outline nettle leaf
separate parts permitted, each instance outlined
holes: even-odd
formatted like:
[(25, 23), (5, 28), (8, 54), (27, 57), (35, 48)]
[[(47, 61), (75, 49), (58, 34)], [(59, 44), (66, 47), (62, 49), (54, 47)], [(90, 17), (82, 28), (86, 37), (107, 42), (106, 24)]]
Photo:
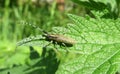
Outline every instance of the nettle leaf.
[(38, 35), (36, 36), (31, 36), (27, 38), (22, 39), (21, 41), (17, 42), (17, 46), (42, 46), (48, 43), (46, 42), (44, 37), (41, 36), (43, 35)]
[[(70, 61), (66, 61), (61, 63), (56, 73), (57, 74), (115, 74), (118, 68), (118, 64), (120, 63), (120, 27), (120, 19), (115, 20), (109, 19), (96, 19), (88, 17), (88, 18), (81, 17), (70, 14), (68, 15), (73, 22), (74, 20), (74, 24), (67, 24), (69, 25), (65, 28), (61, 27), (53, 27), (53, 31), (49, 34), (60, 34), (70, 38), (75, 39), (76, 43), (71, 47), (60, 47), (60, 45), (56, 44), (55, 43), (55, 47), (54, 46), (54, 44), (48, 45), (51, 46), (53, 48), (55, 48), (60, 51), (66, 51), (66, 49), (70, 52), (72, 52), (74, 57), (74, 54), (80, 54), (80, 55), (74, 58), (71, 58)], [(44, 37), (41, 36), (43, 35), (37, 35), (39, 36), (35, 36), (24, 39), (19, 42), (18, 41), (18, 45), (27, 45), (31, 46), (38, 45), (42, 47), (43, 47), (51, 42), (46, 41)], [(65, 56), (64, 58), (66, 58)]]
[(82, 5), (88, 8), (96, 10), (105, 10), (103, 9), (107, 8), (111, 9), (112, 12), (116, 7), (117, 3), (118, 2), (120, 1), (114, 0), (71, 0), (74, 2), (80, 5)]
[[(0, 49), (0, 69), (11, 68), (15, 65), (17, 66), (20, 65), (25, 65), (27, 61), (28, 63), (29, 60), (29, 55), (30, 53), (29, 48), (23, 47), (19, 47), (21, 48), (16, 49), (16, 45), (13, 41), (11, 45), (9, 41), (5, 43), (3, 47), (3, 43), (0, 44), (1, 48)], [(19, 58), (21, 59), (18, 59)]]
[(120, 19), (115, 20), (109, 19), (102, 19), (86, 18), (77, 16), (70, 14), (69, 15), (68, 15), (72, 21), (73, 20), (75, 24), (71, 24), (67, 26), (67, 32), (65, 34), (70, 36), (71, 37), (76, 39), (77, 42), (78, 43), (73, 46), (74, 49), (73, 50), (81, 54), (81, 55), (73, 59), (69, 59), (71, 60), (60, 64), (59, 68), (56, 73), (57, 74), (115, 74), (116, 70), (117, 71), (119, 63), (120, 63), (120, 27)]
[(8, 69), (6, 69), (0, 72), (0, 74), (28, 74), (24, 71), (28, 68), (30, 67), (25, 65), (23, 66), (19, 66)]

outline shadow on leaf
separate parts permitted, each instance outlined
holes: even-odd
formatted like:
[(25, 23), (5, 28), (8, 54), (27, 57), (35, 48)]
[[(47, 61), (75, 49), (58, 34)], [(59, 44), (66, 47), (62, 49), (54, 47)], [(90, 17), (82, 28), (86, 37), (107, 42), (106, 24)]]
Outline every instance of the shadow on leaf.
[[(40, 74), (38, 73), (43, 74), (55, 74), (55, 73), (58, 68), (58, 64), (59, 66), (60, 61), (58, 61), (56, 57), (56, 53), (52, 50), (49, 50), (45, 48), (43, 48), (43, 52), (41, 57), (38, 56), (40, 55), (36, 55), (39, 53), (35, 52), (32, 52), (30, 56), (31, 59), (34, 59), (40, 57), (38, 58), (43, 58), (41, 59), (40, 59), (35, 63), (31, 66), (29, 66), (31, 67), (25, 70), (26, 74)], [(30, 47), (31, 50), (34, 50), (32, 49), (34, 48)]]

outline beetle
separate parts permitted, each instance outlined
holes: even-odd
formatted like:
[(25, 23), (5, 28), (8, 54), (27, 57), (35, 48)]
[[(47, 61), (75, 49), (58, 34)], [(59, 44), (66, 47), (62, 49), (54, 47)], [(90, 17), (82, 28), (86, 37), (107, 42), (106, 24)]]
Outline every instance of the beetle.
[(28, 23), (30, 26), (37, 29), (43, 33), (42, 36), (45, 37), (45, 40), (48, 41), (52, 42), (53, 44), (57, 44), (56, 43), (63, 46), (68, 46), (69, 47), (73, 46), (76, 42), (75, 40), (69, 37), (63, 36), (65, 35), (57, 34), (50, 34), (47, 32), (34, 25)]
[[(69, 37), (67, 37), (61, 34), (50, 34), (47, 32), (32, 24), (26, 22), (22, 22), (29, 25), (34, 28), (39, 30), (39, 31), (43, 33), (42, 36), (45, 37), (45, 40), (48, 41), (52, 42), (54, 44), (58, 44), (64, 46), (68, 46), (69, 47), (73, 46), (76, 42), (75, 40)], [(31, 38), (30, 40), (32, 40)], [(28, 39), (28, 41), (29, 41), (29, 40)], [(49, 45), (49, 44), (48, 43), (48, 45)], [(47, 46), (47, 45), (46, 44), (46, 46)]]
[[(43, 49), (45, 48), (52, 43), (53, 43), (55, 48), (57, 49), (55, 46), (55, 44), (59, 44), (61, 46), (67, 47), (71, 47), (77, 42), (75, 40), (69, 37), (63, 36), (65, 35), (57, 34), (50, 34), (44, 31), (42, 32), (45, 33), (41, 36), (45, 37), (46, 42), (47, 41), (50, 41), (50, 43), (44, 46)], [(67, 53), (70, 51), (66, 49)], [(58, 51), (54, 49), (55, 53), (56, 52)]]
[(47, 41), (52, 41), (55, 45), (57, 42), (57, 44), (70, 47), (74, 45), (76, 42), (75, 40), (69, 37), (63, 36), (65, 35), (57, 34), (50, 34), (44, 31), (43, 30), (44, 34), (41, 36), (45, 37), (46, 42)]

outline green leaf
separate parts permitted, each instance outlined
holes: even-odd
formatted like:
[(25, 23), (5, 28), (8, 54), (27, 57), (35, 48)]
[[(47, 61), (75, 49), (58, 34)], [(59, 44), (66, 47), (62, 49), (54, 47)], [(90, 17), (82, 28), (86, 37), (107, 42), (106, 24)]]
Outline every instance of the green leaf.
[(74, 2), (80, 5), (82, 5), (90, 9), (99, 10), (103, 10), (108, 7), (106, 6), (108, 5), (106, 5), (100, 1), (97, 1), (93, 0), (95, 1), (91, 0), (71, 0)]
[[(91, 10), (102, 11), (102, 13), (104, 9), (105, 11), (105, 9), (109, 11), (110, 12), (106, 14), (105, 13), (103, 17), (105, 18), (107, 15), (107, 18), (114, 18), (115, 19), (119, 17), (120, 15), (119, 16), (120, 12), (120, 1), (118, 0), (71, 0), (74, 2), (80, 5), (82, 5), (88, 9), (88, 10), (93, 9)], [(90, 14), (93, 18), (94, 16)]]
[(88, 8), (96, 10), (104, 10), (104, 9), (109, 7), (109, 10), (110, 8), (113, 12), (113, 10), (116, 6), (116, 2), (118, 1), (112, 0), (71, 0), (74, 2), (80, 5), (83, 5)]
[[(54, 44), (48, 45), (52, 47), (52, 49), (57, 48), (57, 50), (61, 51), (65, 51), (68, 50), (72, 55), (70, 53), (71, 58), (69, 58), (66, 56), (62, 55), (61, 63), (56, 73), (57, 74), (116, 74), (114, 73), (118, 70), (118, 66), (120, 62), (120, 27), (120, 19), (115, 20), (109, 19), (96, 19), (88, 17), (87, 18), (81, 17), (75, 15), (69, 14), (69, 18), (75, 23), (73, 24), (67, 24), (69, 25), (65, 28), (59, 27), (54, 27), (52, 33), (48, 33), (51, 34), (60, 34), (70, 38), (75, 39), (76, 43), (71, 47), (59, 47), (61, 46), (57, 44), (56, 43), (54, 48)], [(41, 35), (38, 36), (32, 37), (25, 39), (21, 40), (23, 41), (18, 42), (18, 46), (20, 44), (33, 46), (34, 45), (38, 45), (42, 47), (50, 43), (44, 39), (46, 38)], [(99, 14), (98, 12), (97, 14)], [(46, 48), (48, 48), (47, 46)], [(75, 56), (76, 55), (78, 56)]]
[(17, 46), (43, 46), (49, 42), (46, 42), (44, 37), (41, 36), (43, 35), (36, 35), (38, 36), (33, 36), (26, 38), (25, 38), (22, 40), (18, 42), (17, 41)]
[(68, 34), (72, 36), (77, 40), (77, 44), (74, 45), (74, 50), (82, 54), (76, 58), (70, 59), (71, 60), (60, 64), (59, 68), (56, 73), (57, 74), (115, 74), (118, 68), (118, 66), (120, 62), (120, 28), (120, 19), (115, 20), (109, 19), (101, 19), (85, 18), (77, 16), (70, 14), (69, 13), (69, 18), (74, 21), (75, 24), (68, 25), (67, 29), (69, 29), (66, 34)]
[[(43, 52), (45, 52), (41, 55), (42, 56), (38, 58), (34, 58), (29, 61), (30, 62), (25, 65), (15, 66), (11, 68), (3, 69), (0, 70), (0, 74), (9, 74), (7, 73), (12, 74), (40, 74), (38, 73), (43, 74), (55, 74), (56, 70), (57, 69), (59, 64), (59, 60), (57, 60), (56, 56), (55, 58), (55, 54), (52, 49), (52, 52), (50, 49), (49, 51), (47, 50), (48, 51), (47, 53), (45, 49)], [(31, 52), (30, 56), (34, 56)], [(17, 59), (15, 61), (17, 60), (18, 61), (22, 59)]]
[(24, 65), (27, 61), (28, 63), (29, 55), (29, 51), (30, 53), (29, 48), (24, 47), (16, 48), (16, 44), (13, 40), (12, 45), (11, 42), (7, 41), (5, 42), (0, 43), (0, 69), (9, 68), (13, 67), (13, 65)]
[(4, 70), (0, 72), (0, 74), (26, 74), (25, 71), (28, 67), (29, 66), (24, 65), (26, 66), (20, 66), (9, 69)]

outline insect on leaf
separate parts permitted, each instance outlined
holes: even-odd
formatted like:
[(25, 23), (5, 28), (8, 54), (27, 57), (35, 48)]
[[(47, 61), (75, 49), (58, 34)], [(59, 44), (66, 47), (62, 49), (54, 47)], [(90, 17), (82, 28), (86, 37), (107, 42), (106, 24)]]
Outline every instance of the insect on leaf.
[(70, 35), (77, 40), (78, 43), (74, 46), (75, 50), (75, 51), (79, 52), (83, 52), (82, 53), (81, 55), (76, 57), (76, 58), (71, 59), (68, 61), (63, 62), (65, 63), (61, 63), (56, 73), (57, 74), (115, 74), (118, 68), (120, 61), (120, 23), (120, 19), (115, 20), (109, 19), (99, 19), (89, 18), (89, 19), (81, 17), (75, 15), (69, 14), (69, 18), (74, 21), (74, 24), (70, 24), (67, 29), (69, 29), (69, 30), (66, 34), (66, 35)]

